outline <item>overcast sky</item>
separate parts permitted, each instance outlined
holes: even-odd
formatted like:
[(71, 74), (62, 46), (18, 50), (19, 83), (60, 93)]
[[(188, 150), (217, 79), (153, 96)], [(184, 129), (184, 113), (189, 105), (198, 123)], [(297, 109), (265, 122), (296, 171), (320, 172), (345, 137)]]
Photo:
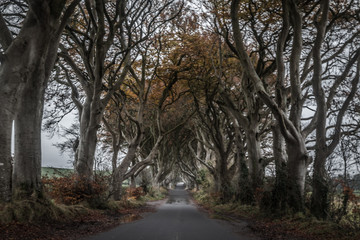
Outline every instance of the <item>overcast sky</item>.
[[(65, 140), (61, 138), (56, 134), (51, 138), (49, 138), (49, 134), (46, 132), (42, 132), (42, 166), (45, 167), (67, 168), (71, 168), (73, 167), (71, 163), (68, 162), (71, 160), (70, 157), (66, 152), (62, 155), (57, 147), (53, 146), (53, 144), (64, 141)], [(74, 115), (71, 113), (64, 117), (60, 123), (61, 126), (68, 127), (77, 120)]]
[(68, 162), (70, 159), (69, 154), (65, 153), (61, 155), (60, 151), (52, 144), (60, 142), (63, 140), (61, 139), (55, 135), (52, 139), (49, 139), (48, 134), (49, 133), (43, 132), (42, 133), (42, 166), (45, 167), (67, 168), (72, 168), (72, 164)]

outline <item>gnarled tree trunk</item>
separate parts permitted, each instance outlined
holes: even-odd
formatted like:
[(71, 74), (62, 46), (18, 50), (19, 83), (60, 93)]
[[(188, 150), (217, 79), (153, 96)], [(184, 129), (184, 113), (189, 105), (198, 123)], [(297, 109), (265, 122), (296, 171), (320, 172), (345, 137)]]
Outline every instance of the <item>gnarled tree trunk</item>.
[(238, 166), (238, 170), (239, 174), (238, 179), (238, 189), (239, 189), (237, 198), (244, 204), (253, 204), (255, 200), (254, 197), (254, 193), (251, 186), (251, 181), (249, 181), (249, 170), (246, 161), (245, 151), (242, 136), (241, 131), (239, 126), (235, 126), (235, 141), (234, 141), (236, 149), (235, 157), (237, 158)]
[(259, 127), (253, 124), (244, 130), (246, 131), (246, 139), (247, 147), (249, 162), (249, 170), (251, 185), (253, 193), (259, 188), (263, 186), (264, 171), (261, 153), (260, 146), (260, 142), (258, 138), (259, 133), (257, 128)]
[(122, 183), (125, 179), (124, 178), (125, 173), (127, 172), (129, 167), (131, 163), (135, 158), (136, 157), (137, 149), (141, 139), (137, 141), (135, 138), (134, 142), (130, 143), (129, 148), (128, 146), (128, 151), (125, 157), (122, 161), (120, 165), (116, 168), (114, 175), (113, 182), (113, 196), (114, 200), (119, 200), (121, 199), (122, 189)]
[(275, 185), (272, 191), (272, 197), (271, 210), (275, 212), (285, 212), (287, 204), (287, 188), (286, 184), (287, 180), (287, 156), (285, 142), (279, 128), (273, 126), (273, 153), (275, 161), (275, 168), (276, 174)]
[[(16, 198), (25, 198), (35, 193), (37, 196), (41, 196), (42, 189), (41, 182), (41, 129), (44, 91), (47, 83), (44, 72), (45, 60), (43, 56), (40, 60), (41, 65), (39, 70), (34, 72), (35, 77), (28, 80), (22, 94), (15, 121), (15, 149), (13, 183), (14, 193)], [(37, 85), (39, 87), (33, 87)]]
[(295, 142), (291, 143), (287, 142), (288, 163), (287, 166), (287, 205), (295, 212), (304, 211), (304, 195), (306, 172), (307, 174), (307, 168), (310, 163), (310, 159), (307, 154), (307, 150), (304, 143)]
[(97, 140), (97, 132), (101, 121), (103, 109), (99, 106), (100, 99), (96, 99), (88, 98), (85, 102), (82, 109), (80, 117), (80, 131), (79, 144), (76, 155), (75, 169), (76, 173), (82, 180), (91, 183), (93, 176), (93, 172), (94, 162)]
[(218, 151), (215, 152), (216, 159), (215, 170), (216, 174), (215, 175), (215, 182), (216, 192), (220, 194), (220, 199), (222, 202), (226, 202), (230, 200), (232, 196), (231, 193), (231, 186), (229, 173), (228, 166), (228, 158), (227, 154), (218, 150)]

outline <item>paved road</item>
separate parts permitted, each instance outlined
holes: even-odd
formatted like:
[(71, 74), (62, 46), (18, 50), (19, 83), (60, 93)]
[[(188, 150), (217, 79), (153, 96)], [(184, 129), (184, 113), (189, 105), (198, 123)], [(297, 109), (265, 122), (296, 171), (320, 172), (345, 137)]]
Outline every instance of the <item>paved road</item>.
[[(143, 219), (130, 223), (121, 225), (113, 230), (87, 238), (87, 240), (106, 240), (110, 239), (127, 240), (254, 240), (255, 238), (248, 236), (241, 236), (240, 233), (233, 233), (234, 228), (235, 227), (217, 220), (209, 219), (205, 213), (199, 211), (195, 205), (191, 201), (188, 193), (182, 189), (176, 189), (174, 190), (170, 190), (168, 200), (158, 208), (157, 212), (148, 215)], [(245, 227), (240, 224), (240, 228)]]

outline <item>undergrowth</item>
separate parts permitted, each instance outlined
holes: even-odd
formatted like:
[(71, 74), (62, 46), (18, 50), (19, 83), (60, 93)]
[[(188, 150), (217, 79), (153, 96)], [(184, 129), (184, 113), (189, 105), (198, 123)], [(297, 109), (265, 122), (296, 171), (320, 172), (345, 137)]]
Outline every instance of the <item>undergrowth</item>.
[(52, 199), (57, 203), (61, 203), (67, 205), (75, 205), (80, 203), (87, 202), (91, 208), (106, 208), (105, 203), (107, 200), (107, 193), (109, 178), (108, 176), (100, 175), (96, 175), (90, 183), (84, 180), (85, 179), (73, 174), (65, 176), (48, 178), (50, 177), (43, 177), (42, 181), (44, 188), (45, 193)]
[(168, 194), (168, 190), (162, 187), (158, 188), (154, 187), (152, 187), (148, 190), (147, 194), (142, 197), (142, 200), (147, 201), (155, 201), (164, 199), (167, 195)]
[(87, 213), (87, 209), (83, 206), (79, 205), (73, 206), (68, 206), (54, 203), (47, 199), (41, 199), (38, 198), (34, 199), (30, 199), (14, 201), (9, 203), (3, 204), (2, 205), (0, 213), (0, 224), (6, 224), (12, 222), (28, 223), (29, 222), (43, 222), (41, 221), (53, 222), (58, 221), (56, 222), (66, 221), (78, 215)]
[(356, 240), (360, 239), (360, 232), (358, 228), (355, 228), (351, 225), (335, 223), (334, 221), (327, 221), (319, 220), (312, 216), (309, 212), (292, 215), (287, 215), (280, 217), (273, 216), (263, 212), (257, 206), (243, 205), (235, 201), (224, 204), (219, 201), (214, 194), (207, 193), (206, 191), (197, 191), (192, 194), (196, 202), (208, 210), (213, 218), (221, 219), (225, 220), (242, 219), (250, 220), (253, 224), (252, 228), (258, 232), (267, 239), (289, 239), (324, 240)]
[(166, 196), (167, 190), (163, 188), (150, 188), (146, 194), (141, 187), (124, 189), (124, 195), (120, 201), (116, 201), (110, 200), (108, 189), (108, 176), (98, 176), (89, 184), (82, 181), (74, 175), (66, 175), (68, 176), (55, 177), (51, 178), (47, 177), (43, 177), (43, 189), (44, 193), (43, 197), (33, 197), (23, 200), (16, 200), (9, 203), (4, 203), (0, 204), (0, 224), (7, 224), (13, 222), (25, 223), (40, 222), (60, 222), (69, 221), (81, 215), (86, 215), (89, 211), (96, 210), (103, 210), (110, 213), (123, 214), (132, 209), (139, 208), (145, 205), (146, 201), (152, 201), (162, 199)]
[(197, 191), (192, 194), (197, 203), (209, 210), (214, 217), (219, 218), (223, 218), (222, 214), (232, 215), (232, 216), (244, 218), (251, 218), (258, 217), (260, 213), (258, 206), (247, 205), (243, 205), (236, 202), (221, 203), (221, 202), (216, 196), (216, 194), (210, 194), (204, 191)]
[(124, 195), (120, 201), (115, 201), (111, 200), (107, 202), (108, 210), (113, 211), (120, 211), (118, 212), (126, 211), (126, 209), (131, 209), (138, 208), (143, 206), (149, 201), (155, 201), (164, 199), (167, 195), (167, 189), (163, 188), (150, 188), (150, 190), (146, 193), (145, 194), (141, 187), (136, 187), (138, 188), (127, 188)]

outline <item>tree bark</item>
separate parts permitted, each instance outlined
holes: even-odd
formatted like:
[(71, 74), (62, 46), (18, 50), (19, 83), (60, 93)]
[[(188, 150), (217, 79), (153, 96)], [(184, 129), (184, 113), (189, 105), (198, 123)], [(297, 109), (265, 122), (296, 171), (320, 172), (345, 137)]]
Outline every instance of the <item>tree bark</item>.
[(327, 173), (325, 167), (327, 156), (326, 131), (327, 109), (325, 92), (322, 86), (322, 70), (321, 47), (325, 36), (326, 26), (328, 18), (329, 6), (329, 0), (323, 0), (320, 5), (321, 13), (321, 18), (320, 22), (316, 24), (317, 28), (317, 34), (313, 50), (314, 73), (313, 75), (312, 82), (314, 94), (316, 100), (317, 108), (316, 112), (317, 116), (316, 135), (316, 145), (314, 165), (313, 186), (313, 190), (311, 208), (312, 213), (319, 218), (326, 219), (327, 217), (329, 207), (328, 192)]
[(260, 115), (260, 100), (256, 95), (255, 90), (252, 85), (253, 85), (250, 79), (246, 78), (244, 74), (244, 78), (242, 80), (242, 86), (244, 90), (245, 99), (248, 112), (246, 119), (242, 119), (237, 113), (238, 120), (244, 128), (247, 146), (250, 180), (253, 193), (263, 186), (264, 170), (264, 166), (262, 160), (260, 145), (259, 133)]
[[(241, 201), (247, 204), (253, 204), (255, 200), (254, 195), (255, 191), (263, 185), (264, 169), (261, 154), (259, 136), (259, 104), (258, 100), (254, 99), (254, 95), (250, 89), (250, 84), (245, 79), (242, 83), (243, 88), (249, 90), (249, 92), (245, 93), (245, 98), (249, 111), (247, 116), (243, 116), (241, 112), (235, 108), (235, 105), (228, 96), (226, 92), (222, 90), (221, 92), (225, 102), (224, 108), (232, 118), (234, 122), (235, 136), (236, 157), (239, 165), (239, 177), (238, 181), (239, 185), (239, 197)], [(245, 153), (240, 126), (244, 129), (246, 138), (246, 143), (248, 155), (248, 165), (246, 164)]]
[[(11, 200), (12, 192), (12, 164), (11, 147), (12, 119), (12, 114), (7, 111), (5, 108), (0, 115), (0, 202), (3, 201), (7, 202)], [(1, 99), (4, 95), (1, 94), (0, 99), (0, 103), (6, 102), (5, 100)], [(7, 105), (1, 105), (5, 107)]]
[[(93, 178), (93, 172), (94, 162), (97, 140), (97, 132), (100, 125), (103, 110), (96, 107), (96, 105), (99, 105), (99, 99), (92, 100), (88, 98), (85, 102), (82, 109), (80, 119), (80, 127), (79, 146), (77, 152), (75, 167), (76, 174), (82, 179), (87, 182), (91, 182)], [(97, 102), (97, 104), (94, 103)]]
[(15, 119), (19, 102), (21, 102), (21, 96), (23, 92), (24, 86), (31, 78), (35, 78), (34, 72), (38, 66), (36, 63), (41, 57), (42, 52), (38, 54), (31, 54), (31, 50), (35, 52), (41, 50), (32, 36), (33, 32), (38, 33), (41, 28), (37, 22), (30, 24), (36, 18), (30, 9), (24, 22), (24, 26), (15, 40), (11, 42), (11, 43), (5, 52), (5, 58), (0, 67), (0, 82), (2, 87), (0, 89), (0, 103), (3, 108), (0, 119), (1, 121), (1, 132), (4, 134), (0, 134), (1, 150), (0, 154), (2, 166), (1, 167), (2, 174), (1, 183), (3, 200), (10, 201), (12, 194), (8, 191), (12, 191), (12, 181), (8, 178), (12, 175), (11, 158), (11, 134), (12, 124)]
[(121, 199), (122, 189), (122, 183), (125, 179), (124, 178), (125, 173), (127, 172), (130, 165), (133, 160), (136, 156), (137, 149), (139, 144), (138, 144), (134, 140), (129, 146), (128, 151), (125, 157), (122, 161), (120, 165), (116, 168), (115, 173), (113, 189), (113, 196), (114, 200), (119, 200)]
[(7, 202), (11, 200), (12, 196), (12, 166), (11, 143), (12, 126), (15, 115), (15, 109), (16, 101), (19, 95), (21, 74), (20, 67), (17, 65), (21, 55), (20, 51), (24, 50), (23, 43), (20, 38), (13, 42), (12, 36), (3, 18), (2, 13), (0, 13), (1, 32), (4, 33), (0, 37), (2, 47), (5, 51), (4, 55), (0, 64), (0, 103), (1, 107), (0, 116), (0, 201), (4, 201)]
[(245, 151), (242, 136), (241, 131), (239, 126), (235, 126), (235, 141), (234, 141), (236, 149), (236, 153), (235, 157), (237, 158), (238, 166), (238, 170), (239, 174), (238, 179), (238, 189), (239, 189), (237, 198), (240, 199), (241, 203), (250, 205), (255, 203), (254, 193), (249, 180), (249, 171), (248, 167), (246, 163)]
[(275, 166), (276, 176), (275, 185), (272, 191), (272, 197), (271, 210), (274, 212), (278, 212), (283, 213), (286, 211), (287, 201), (287, 189), (286, 185), (287, 179), (287, 174), (286, 170), (287, 162), (287, 157), (285, 143), (284, 139), (280, 131), (280, 129), (274, 126), (272, 130), (273, 132), (273, 153), (275, 161)]
[(44, 92), (46, 87), (47, 82), (44, 71), (45, 61), (44, 56), (40, 61), (40, 69), (34, 72), (35, 77), (28, 80), (22, 94), (15, 121), (15, 148), (13, 184), (15, 198), (26, 198), (35, 193), (37, 196), (41, 196), (42, 191), (41, 180), (41, 128)]
[[(287, 155), (286, 151), (285, 140), (281, 133), (281, 131), (276, 125), (272, 126), (273, 140), (273, 153), (275, 161), (275, 166), (276, 176), (275, 185), (272, 191), (272, 197), (271, 210), (274, 212), (278, 212), (283, 213), (286, 211), (287, 203), (286, 196), (287, 198), (287, 186), (286, 188), (287, 176), (286, 168), (287, 162)], [(284, 51), (285, 45), (289, 32), (290, 25), (289, 18), (289, 7), (286, 0), (282, 0), (283, 10), (283, 15), (282, 13), (283, 25), (279, 37), (277, 45), (276, 55), (277, 77), (275, 88), (275, 96), (276, 102), (279, 107), (283, 112), (287, 112), (287, 100), (285, 84), (285, 76)]]
[(310, 159), (307, 154), (307, 150), (305, 144), (299, 143), (291, 143), (287, 142), (288, 163), (287, 166), (287, 205), (295, 212), (304, 211), (304, 198), (305, 180), (308, 166), (310, 162)]
[(231, 188), (230, 177), (228, 173), (228, 165), (227, 167), (228, 160), (226, 155), (225, 157), (225, 154), (218, 151), (215, 155), (216, 155), (216, 164), (215, 169), (216, 175), (215, 180), (216, 192), (219, 193), (220, 201), (224, 203), (229, 201), (232, 197), (231, 192)]
[(258, 138), (259, 133), (258, 132), (257, 126), (252, 125), (245, 129), (246, 135), (246, 139), (247, 147), (249, 162), (249, 168), (250, 178), (252, 190), (254, 194), (257, 189), (262, 187), (263, 183), (264, 174), (264, 170), (262, 161), (260, 145), (260, 142)]

